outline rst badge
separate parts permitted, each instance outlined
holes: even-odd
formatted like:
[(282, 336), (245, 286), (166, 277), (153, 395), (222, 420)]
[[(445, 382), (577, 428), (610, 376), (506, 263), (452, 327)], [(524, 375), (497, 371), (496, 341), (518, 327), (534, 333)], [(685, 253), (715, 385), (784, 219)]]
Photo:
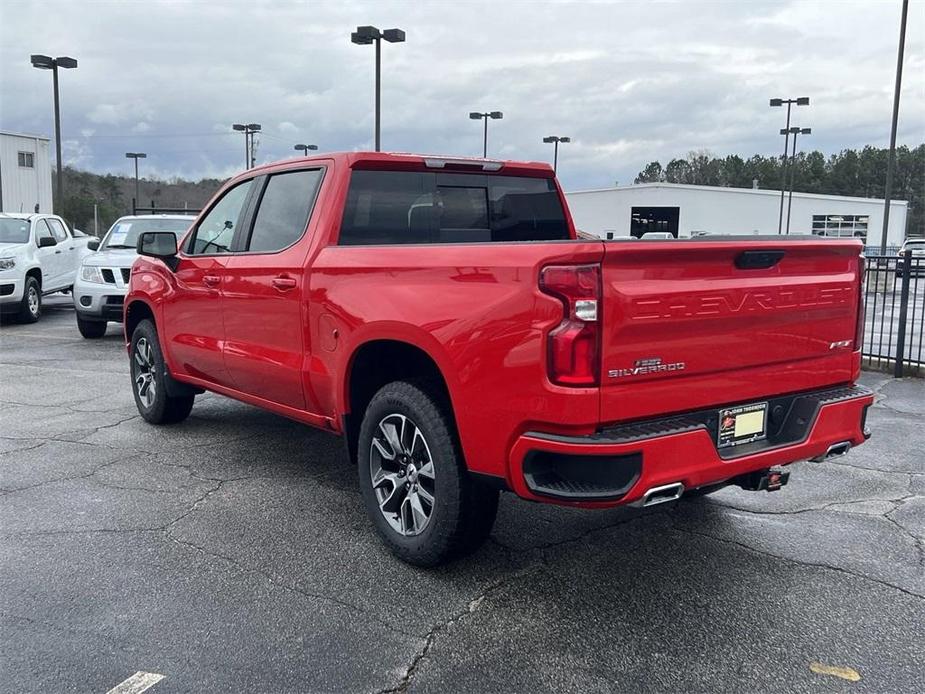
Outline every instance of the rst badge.
[(658, 373), (680, 371), (685, 369), (685, 363), (681, 362), (663, 363), (662, 358), (657, 357), (636, 360), (632, 368), (614, 369), (608, 371), (608, 378), (620, 378), (630, 376)]

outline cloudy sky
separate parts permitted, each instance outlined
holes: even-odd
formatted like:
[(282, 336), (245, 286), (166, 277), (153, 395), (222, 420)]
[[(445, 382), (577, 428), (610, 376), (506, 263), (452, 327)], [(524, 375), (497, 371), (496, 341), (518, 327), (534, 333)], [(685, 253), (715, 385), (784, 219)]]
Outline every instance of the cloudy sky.
[[(60, 74), (65, 162), (95, 172), (130, 173), (125, 151), (147, 151), (142, 173), (192, 178), (230, 175), (243, 165), (243, 136), (230, 130), (232, 122), (260, 122), (264, 129), (257, 156), (260, 163), (289, 157), (296, 142), (316, 144), (323, 150), (372, 149), (373, 47), (351, 45), (348, 35), (359, 23), (406, 30), (406, 44), (383, 44), (383, 148), (470, 156), (481, 152), (481, 124), (467, 119), (470, 110), (502, 110), (505, 118), (489, 125), (489, 156), (520, 159), (552, 159), (551, 146), (540, 141), (547, 134), (570, 135), (574, 141), (560, 149), (560, 175), (569, 190), (629, 182), (649, 160), (666, 160), (700, 148), (719, 154), (776, 154), (782, 146), (783, 111), (768, 107), (768, 97), (811, 96), (812, 106), (795, 111), (794, 124), (813, 128), (812, 146), (829, 154), (845, 147), (888, 144), (901, 0), (820, 2), (552, 2), (437, 0), (413, 2), (268, 2), (264, 1), (122, 2), (4, 0), (0, 5), (0, 129), (53, 134), (51, 74), (30, 68), (30, 53), (74, 56), (80, 67)], [(925, 142), (925, 0), (913, 0), (910, 7), (899, 143), (913, 145)]]

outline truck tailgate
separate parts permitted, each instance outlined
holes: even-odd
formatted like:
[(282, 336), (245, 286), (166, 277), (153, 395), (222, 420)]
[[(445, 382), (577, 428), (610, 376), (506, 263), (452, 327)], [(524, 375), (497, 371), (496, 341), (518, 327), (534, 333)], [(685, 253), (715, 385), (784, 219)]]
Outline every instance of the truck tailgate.
[(770, 242), (750, 240), (711, 241), (646, 241), (605, 243), (602, 280), (603, 316), (601, 354), (601, 418), (605, 423), (732, 403), (742, 403), (773, 395), (849, 382), (854, 378), (858, 365), (854, 344), (858, 312), (861, 244), (855, 241), (795, 239)]

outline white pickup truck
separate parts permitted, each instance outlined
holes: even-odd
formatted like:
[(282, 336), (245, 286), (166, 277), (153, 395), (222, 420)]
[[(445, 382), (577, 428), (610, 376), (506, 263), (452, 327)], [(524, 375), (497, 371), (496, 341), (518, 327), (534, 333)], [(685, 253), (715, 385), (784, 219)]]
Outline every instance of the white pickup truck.
[(41, 314), (43, 296), (54, 292), (72, 289), (83, 257), (89, 253), (88, 244), (93, 237), (75, 236), (60, 216), (45, 214), (0, 214), (0, 312), (17, 314), (21, 321), (30, 323), (38, 320)]

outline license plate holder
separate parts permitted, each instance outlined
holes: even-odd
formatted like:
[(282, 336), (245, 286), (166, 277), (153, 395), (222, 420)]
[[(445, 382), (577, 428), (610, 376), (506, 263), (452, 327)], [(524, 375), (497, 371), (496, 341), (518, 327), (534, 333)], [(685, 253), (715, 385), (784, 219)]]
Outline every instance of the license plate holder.
[(717, 447), (720, 449), (742, 445), (764, 439), (767, 435), (767, 425), (768, 401), (720, 409), (718, 414)]

